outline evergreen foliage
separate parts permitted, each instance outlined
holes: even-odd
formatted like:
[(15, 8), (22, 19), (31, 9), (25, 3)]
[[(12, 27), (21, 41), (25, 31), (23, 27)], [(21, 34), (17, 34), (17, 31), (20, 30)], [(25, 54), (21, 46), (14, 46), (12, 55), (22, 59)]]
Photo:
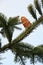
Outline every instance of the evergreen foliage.
[[(33, 30), (41, 24), (43, 24), (43, 14), (41, 10), (41, 6), (39, 4), (38, 0), (34, 0), (34, 3), (36, 10), (34, 10), (33, 5), (28, 6), (28, 11), (31, 13), (32, 17), (36, 19), (36, 21), (32, 23), (32, 25), (24, 30), (20, 35), (13, 40), (12, 39), (13, 32), (16, 31), (13, 29), (17, 29), (20, 30), (22, 29), (16, 26), (17, 25), (23, 24), (20, 22), (19, 16), (13, 17), (9, 17), (9, 19), (8, 19), (3, 15), (5, 14), (0, 13), (0, 28), (3, 28), (0, 30), (0, 34), (2, 34), (2, 36), (6, 37), (8, 39), (8, 43), (2, 47), (1, 43), (2, 44), (0, 40), (0, 53), (6, 53), (4, 52), (10, 49), (12, 52), (13, 53), (15, 54), (14, 62), (16, 62), (21, 61), (19, 62), (23, 65), (25, 65), (25, 61), (27, 58), (31, 60), (29, 61), (34, 64), (35, 62), (36, 64), (36, 61), (42, 62), (43, 64), (43, 44), (39, 46), (37, 46), (35, 47), (30, 44), (29, 45), (29, 41), (28, 43), (24, 42), (21, 42), (22, 40), (28, 36), (30, 35), (28, 34), (31, 34)], [(40, 18), (37, 19), (36, 11), (37, 9), (40, 15), (41, 15)], [(43, 5), (43, 0), (41, 0), (41, 1)], [(9, 46), (9, 44), (10, 44), (10, 45)], [(0, 62), (0, 64), (1, 64), (1, 63)]]

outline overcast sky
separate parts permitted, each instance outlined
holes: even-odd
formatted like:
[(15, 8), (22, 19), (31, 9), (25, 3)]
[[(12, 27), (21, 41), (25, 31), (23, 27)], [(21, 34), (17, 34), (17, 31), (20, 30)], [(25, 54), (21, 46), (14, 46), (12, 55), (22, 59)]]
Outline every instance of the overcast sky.
[[(18, 16), (19, 14), (20, 18), (22, 16), (26, 16), (31, 22), (31, 23), (35, 21), (28, 11), (27, 8), (27, 7), (31, 2), (33, 5), (33, 0), (0, 0), (0, 12), (4, 13), (5, 15), (6, 17), (7, 15), (7, 19), (8, 18), (12, 16), (13, 17), (14, 16)], [(38, 26), (28, 37), (26, 37), (23, 41), (23, 42), (27, 42), (35, 46), (42, 44), (43, 44), (43, 37), (42, 39), (43, 35), (42, 36), (43, 32), (43, 25)], [(4, 57), (6, 58), (0, 61), (3, 62), (3, 65), (19, 65), (19, 63), (14, 64), (16, 63), (12, 61), (14, 61), (14, 56), (10, 50), (8, 51), (7, 51), (3, 54), (5, 55), (1, 54), (2, 57)], [(24, 29), (23, 25), (18, 26), (21, 27), (22, 27), (22, 31), (18, 31), (18, 33), (16, 29), (15, 32), (13, 36), (14, 39), (14, 35), (16, 38)], [(6, 38), (6, 41), (4, 37), (3, 39), (1, 35), (0, 36), (2, 39), (2, 45), (6, 44), (7, 40)], [(26, 65), (31, 65), (33, 64), (30, 64), (29, 60), (28, 59)], [(41, 65), (39, 64), (43, 65), (41, 63), (37, 63), (34, 65)], [(39, 16), (39, 15), (40, 14), (36, 15)]]

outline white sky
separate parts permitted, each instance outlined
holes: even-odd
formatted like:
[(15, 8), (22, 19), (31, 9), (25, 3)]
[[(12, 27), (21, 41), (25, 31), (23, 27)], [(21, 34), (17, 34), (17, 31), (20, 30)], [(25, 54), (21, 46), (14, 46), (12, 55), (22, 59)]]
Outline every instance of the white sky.
[[(7, 17), (8, 18), (11, 16), (18, 16), (19, 14), (20, 18), (22, 16), (26, 16), (31, 22), (31, 24), (34, 20), (35, 21), (30, 14), (27, 9), (27, 7), (31, 2), (33, 5), (33, 0), (29, 1), (31, 0), (0, 0), (0, 12), (4, 13)], [(39, 25), (41, 26), (37, 26), (39, 27), (37, 28), (27, 37), (22, 41), (27, 42), (32, 44), (32, 45), (36, 46), (42, 44), (43, 44), (43, 37), (42, 39), (43, 35), (42, 37), (43, 31), (43, 25)], [(16, 65), (18, 64), (19, 65), (19, 63), (14, 64), (16, 63), (13, 62), (14, 59), (13, 58), (14, 56), (11, 51), (7, 51), (3, 54), (5, 55), (1, 54), (3, 58), (4, 57), (5, 57), (7, 58), (0, 61), (3, 61), (3, 65)], [(19, 35), (24, 29), (23, 25), (18, 26), (21, 27), (22, 27), (23, 30), (22, 31), (18, 31), (18, 34), (16, 29), (15, 32), (13, 36), (13, 38)], [(3, 38), (2, 37), (1, 35), (3, 45), (7, 43), (5, 42), (8, 41)], [(28, 64), (29, 65), (33, 65), (31, 64), (30, 63), (27, 59), (27, 61), (26, 65)], [(41, 65), (39, 64), (43, 65), (41, 63), (37, 63), (34, 65)], [(38, 15), (39, 17), (39, 14)]]

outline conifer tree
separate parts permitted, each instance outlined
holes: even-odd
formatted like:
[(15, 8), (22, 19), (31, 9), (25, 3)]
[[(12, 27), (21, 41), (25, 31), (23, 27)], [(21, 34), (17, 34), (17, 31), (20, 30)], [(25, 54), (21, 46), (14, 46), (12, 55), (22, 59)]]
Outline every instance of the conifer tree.
[[(15, 32), (15, 29), (21, 30), (21, 28), (17, 27), (17, 25), (19, 25), (22, 24), (22, 22), (20, 22), (19, 16), (16, 16), (16, 17), (9, 17), (9, 19), (7, 19), (3, 13), (0, 13), (0, 28), (1, 28), (0, 33), (3, 37), (6, 37), (8, 39), (8, 43), (2, 47), (2, 43), (0, 39), (0, 55), (1, 53), (5, 53), (5, 51), (7, 51), (7, 50), (11, 50), (13, 54), (14, 52), (15, 58), (14, 58), (14, 62), (16, 62), (19, 61), (22, 65), (25, 65), (25, 61), (27, 58), (30, 59), (30, 62), (32, 63), (35, 64), (37, 58), (37, 61), (42, 62), (43, 63), (43, 44), (40, 45), (35, 47), (33, 45), (29, 44), (29, 42), (27, 43), (26, 42), (21, 42), (25, 38), (30, 35), (29, 34), (31, 34), (35, 28), (37, 28), (39, 26), (39, 24), (42, 24), (43, 25), (43, 15), (40, 4), (39, 4), (39, 0), (34, 0), (35, 9), (33, 8), (33, 5), (31, 3), (30, 6), (27, 7), (28, 10), (32, 16), (35, 19), (35, 22), (32, 23), (30, 26), (27, 27), (20, 35), (18, 35), (13, 41), (12, 38), (13, 37), (13, 32)], [(38, 11), (38, 13), (40, 14), (40, 17), (39, 18), (37, 18), (37, 14), (36, 13), (37, 13), (37, 11)], [(43, 0), (41, 0), (41, 3), (42, 3), (42, 8), (43, 8)], [(38, 10), (36, 11), (36, 10)], [(10, 45), (9, 45), (10, 44)], [(1, 59), (0, 59), (1, 60)], [(1, 64), (1, 63), (0, 63)]]

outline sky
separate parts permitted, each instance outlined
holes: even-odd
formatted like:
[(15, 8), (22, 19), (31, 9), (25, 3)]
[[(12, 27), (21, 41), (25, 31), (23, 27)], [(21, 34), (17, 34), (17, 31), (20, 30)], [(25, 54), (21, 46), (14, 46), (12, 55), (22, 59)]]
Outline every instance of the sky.
[[(29, 1), (31, 0), (0, 0), (0, 12), (4, 14), (6, 14), (4, 15), (8, 17), (6, 18), (18, 16), (19, 14), (20, 18), (22, 16), (26, 16), (31, 22), (31, 23), (35, 21), (35, 19), (33, 19), (33, 18), (28, 11), (28, 9), (27, 8), (30, 3), (34, 4), (33, 3), (33, 0)], [(26, 42), (33, 45), (33, 46), (37, 46), (38, 45), (43, 44), (43, 37), (42, 39), (43, 35), (42, 36), (43, 33), (43, 25), (42, 24), (39, 26), (34, 30), (33, 31), (31, 34), (21, 41)], [(3, 65), (19, 65), (19, 63), (12, 62), (14, 61), (14, 54), (9, 50), (7, 51), (4, 52), (6, 53), (0, 54), (0, 56), (3, 56), (1, 57), (6, 59), (2, 59), (0, 62), (3, 62)], [(13, 35), (13, 39), (17, 37), (19, 34), (25, 30), (23, 26), (24, 25), (19, 25), (20, 29), (21, 27), (22, 29), (20, 32), (18, 29), (18, 33), (16, 29), (15, 32)], [(6, 41), (5, 38), (3, 38), (0, 34), (0, 38), (2, 38), (2, 45), (3, 45), (7, 44), (5, 43), (8, 42), (6, 38)], [(31, 65), (33, 64), (30, 64), (30, 60), (27, 60), (26, 65)], [(42, 64), (38, 62), (34, 65), (41, 65), (39, 64), (43, 65)], [(40, 16), (37, 11), (38, 16), (37, 14), (37, 18), (38, 17)]]

